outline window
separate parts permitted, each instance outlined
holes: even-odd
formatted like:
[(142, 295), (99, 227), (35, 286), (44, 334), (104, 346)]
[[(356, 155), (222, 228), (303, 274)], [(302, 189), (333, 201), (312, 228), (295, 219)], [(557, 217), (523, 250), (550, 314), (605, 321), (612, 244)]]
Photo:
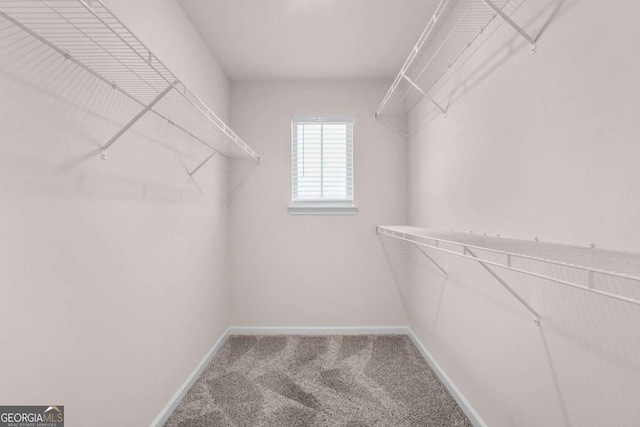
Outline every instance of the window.
[(358, 211), (354, 205), (353, 188), (353, 119), (323, 116), (306, 116), (304, 117), (294, 117), (292, 121), (292, 205), (289, 209), (289, 213), (296, 214), (353, 214)]

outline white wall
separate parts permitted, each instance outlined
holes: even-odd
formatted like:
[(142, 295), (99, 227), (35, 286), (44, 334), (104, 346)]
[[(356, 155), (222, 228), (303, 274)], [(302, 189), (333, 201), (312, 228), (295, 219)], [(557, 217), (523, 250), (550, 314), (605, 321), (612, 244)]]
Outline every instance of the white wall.
[[(537, 53), (532, 55), (528, 46), (506, 25), (491, 28), (461, 65), (432, 95), (451, 108), (446, 118), (424, 103), (410, 114), (410, 222), (416, 225), (477, 232), (582, 245), (595, 241), (596, 246), (640, 252), (640, 173), (638, 169), (640, 123), (640, 58), (637, 53), (639, 5), (625, 1), (608, 10), (597, 0), (567, 1), (547, 0), (525, 2), (512, 16), (535, 36), (541, 32)], [(634, 426), (640, 424), (640, 408), (636, 402), (640, 391), (640, 308), (502, 271), (503, 278), (516, 289), (541, 313), (542, 325), (537, 329), (524, 309), (479, 266), (435, 252), (434, 256), (450, 271), (448, 282), (418, 254), (413, 253), (415, 277), (404, 289), (410, 314), (410, 325), (490, 427), (537, 426)]]
[[(0, 404), (64, 404), (68, 426), (148, 426), (229, 324), (229, 303), (227, 260), (227, 164), (218, 158), (198, 172), (195, 185), (187, 181), (185, 167), (193, 167), (207, 154), (200, 145), (151, 115), (144, 119), (111, 147), (108, 160), (100, 160), (99, 149), (140, 108), (45, 47), (18, 34), (13, 39), (5, 29), (0, 49), (0, 295)], [(228, 80), (174, 0), (142, 1), (110, 0), (107, 4), (180, 78), (224, 117), (228, 116)]]
[[(300, 82), (281, 83), (241, 83), (232, 85), (231, 108), (232, 125), (253, 144), (262, 157), (262, 163), (234, 196), (230, 211), (234, 313), (233, 324), (239, 326), (379, 326), (406, 325), (404, 311), (375, 231), (376, 224), (406, 221), (406, 146), (404, 140), (372, 117), (387, 88), (386, 82)], [(355, 198), (360, 212), (354, 216), (293, 216), (286, 213), (291, 197), (291, 116), (307, 114), (352, 115), (355, 119), (354, 134)]]

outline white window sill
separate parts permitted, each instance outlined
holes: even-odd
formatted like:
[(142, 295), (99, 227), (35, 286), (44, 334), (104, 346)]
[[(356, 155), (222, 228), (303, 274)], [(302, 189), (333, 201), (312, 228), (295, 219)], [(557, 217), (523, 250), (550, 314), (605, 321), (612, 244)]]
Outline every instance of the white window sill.
[(358, 213), (358, 208), (354, 206), (348, 206), (317, 205), (313, 206), (292, 206), (288, 208), (288, 213), (292, 215), (354, 215)]

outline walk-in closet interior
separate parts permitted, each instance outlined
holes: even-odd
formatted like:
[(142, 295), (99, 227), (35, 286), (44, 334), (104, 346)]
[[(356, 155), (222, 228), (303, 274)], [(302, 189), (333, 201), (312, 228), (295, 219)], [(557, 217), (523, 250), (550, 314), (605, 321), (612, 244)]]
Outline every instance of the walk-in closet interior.
[(0, 0), (0, 426), (69, 427), (450, 427), (640, 427), (640, 167), (640, 5), (633, 1), (541, 0)]

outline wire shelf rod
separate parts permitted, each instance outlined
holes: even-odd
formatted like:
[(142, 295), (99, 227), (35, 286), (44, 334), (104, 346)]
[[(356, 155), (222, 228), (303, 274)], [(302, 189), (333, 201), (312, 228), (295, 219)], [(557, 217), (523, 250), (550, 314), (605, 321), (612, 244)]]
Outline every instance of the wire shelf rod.
[(441, 0), (419, 39), (401, 68), (392, 85), (385, 95), (382, 102), (376, 112), (376, 118), (380, 115), (402, 79), (402, 78), (427, 39), (438, 21), (443, 9), (446, 7), (450, 0)]
[[(77, 23), (72, 22), (70, 19), (63, 15), (57, 10), (51, 6), (48, 2), (44, 1), (44, 4), (48, 7), (70, 25), (71, 27), (75, 29), (94, 45), (99, 49), (103, 50), (108, 56), (136, 75), (136, 72), (130, 68), (127, 64), (122, 61), (111, 52), (110, 52), (87, 33), (78, 27)], [(78, 0), (80, 4), (88, 8), (88, 6), (82, 0)], [(142, 78), (143, 77), (138, 76), (143, 83), (149, 85), (149, 83)], [(103, 23), (107, 29), (111, 28), (103, 22)], [(118, 36), (115, 32), (111, 32)], [(167, 84), (171, 83), (167, 81)]]
[[(65, 51), (53, 44), (36, 33), (32, 32), (29, 28), (23, 26), (20, 22), (16, 21), (10, 16), (0, 9), (0, 15), (22, 30), (27, 33), (58, 53), (74, 63), (85, 71), (107, 84), (136, 103), (144, 107), (145, 104), (134, 96), (124, 90), (113, 82), (107, 79), (70, 55)], [(205, 141), (198, 137), (182, 126), (172, 121), (164, 115), (153, 109), (149, 110), (168, 123), (174, 126), (203, 145), (227, 158), (230, 157), (222, 153), (221, 153)]]
[[(0, 17), (5, 19), (0, 26), (3, 30), (11, 25), (15, 25), (115, 89), (144, 108), (177, 78), (100, 0), (0, 0)], [(211, 149), (226, 157), (234, 156), (230, 149), (237, 150), (259, 162), (259, 155), (240, 138), (199, 98), (180, 82), (174, 91), (178, 96), (168, 95), (150, 111)], [(210, 142), (220, 145), (223, 151), (215, 147)], [(194, 125), (195, 130), (186, 130)], [(213, 137), (213, 141), (206, 141)]]
[[(426, 97), (438, 106), (431, 96), (428, 96), (429, 92), (443, 77), (493, 21), (499, 16), (531, 45), (534, 52), (536, 41), (503, 11), (504, 6), (511, 0), (499, 0), (497, 5), (495, 0), (441, 0), (420, 37), (408, 56), (375, 113), (377, 119), (387, 107), (401, 107), (404, 113), (410, 112), (421, 99)], [(405, 75), (410, 78), (409, 85), (402, 85)], [(418, 95), (409, 95), (419, 87)], [(427, 84), (421, 80), (427, 80)]]
[[(467, 7), (463, 14), (457, 21), (452, 29), (441, 43), (421, 70), (414, 78), (416, 80), (420, 79), (424, 72), (435, 60), (438, 54), (443, 50), (447, 43), (454, 34), (456, 30), (467, 14), (469, 10)], [(417, 84), (407, 78), (408, 82), (415, 88), (418, 89), (422, 96), (427, 96), (429, 100), (433, 103), (444, 113), (446, 113), (427, 93), (436, 82), (433, 82), (430, 86), (423, 90), (419, 88)], [(397, 102), (400, 103), (406, 98), (411, 88), (409, 87)], [(406, 68), (408, 68), (412, 65), (414, 60), (417, 56), (416, 53)], [(417, 52), (421, 50), (424, 44), (424, 40), (416, 51)], [(406, 74), (402, 75), (406, 77)]]
[[(464, 245), (468, 247), (494, 253), (536, 261), (582, 270), (589, 271), (605, 275), (638, 281), (640, 282), (640, 276), (635, 276), (617, 272), (601, 269), (560, 261), (518, 253), (501, 250), (484, 246), (475, 245), (467, 243), (463, 243), (452, 240), (416, 234), (404, 233), (419, 238), (431, 240), (457, 245)], [(534, 245), (537, 243), (531, 243), (524, 241), (518, 241), (518, 243), (523, 243), (529, 245)], [(508, 239), (500, 239), (504, 241)]]
[[(450, 244), (470, 248), (474, 248), (491, 252), (543, 262), (572, 268), (588, 272), (611, 276), (640, 282), (640, 278), (619, 273), (596, 269), (578, 265), (573, 265), (552, 260), (532, 257), (526, 255), (501, 251), (496, 251), (486, 247), (476, 246), (465, 243), (439, 238), (418, 235), (396, 230), (392, 227), (386, 226), (378, 226), (376, 231), (381, 234), (387, 235), (394, 238), (440, 251), (476, 261), (479, 259), (466, 254), (447, 249), (438, 245), (441, 243)], [(640, 305), (640, 300), (594, 288), (589, 285), (585, 286), (547, 275), (520, 268), (513, 267), (510, 262), (503, 264), (492, 260), (481, 259), (483, 263), (521, 273), (529, 276), (551, 281), (556, 283), (613, 299), (636, 305)], [(433, 245), (415, 240), (415, 237), (432, 240), (438, 244)]]
[[(443, 68), (439, 74), (435, 77), (429, 85), (425, 87), (425, 93), (428, 93), (444, 76), (447, 72), (456, 62), (472, 45), (475, 41), (485, 30), (494, 20), (497, 15), (495, 13), (492, 18), (477, 31), (469, 41), (465, 41), (461, 43), (461, 47), (458, 52), (452, 60), (448, 62), (447, 66)], [(419, 73), (417, 78), (419, 79), (424, 73), (427, 69), (426, 65)], [(410, 112), (415, 106), (419, 100), (417, 100), (412, 106), (407, 108), (407, 112)]]

